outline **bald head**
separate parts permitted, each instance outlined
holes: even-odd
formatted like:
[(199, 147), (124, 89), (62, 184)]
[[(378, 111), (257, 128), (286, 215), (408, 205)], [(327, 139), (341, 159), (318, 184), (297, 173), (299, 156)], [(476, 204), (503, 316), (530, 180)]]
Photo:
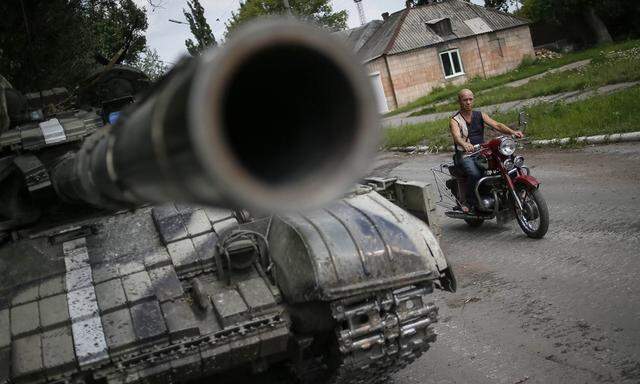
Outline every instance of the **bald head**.
[(462, 89), (458, 94), (458, 99), (460, 106), (460, 110), (463, 111), (470, 112), (473, 108), (473, 106), (474, 96), (472, 91), (468, 89)]
[(473, 92), (469, 89), (463, 89), (459, 91), (458, 96), (458, 100), (462, 100), (465, 96), (469, 96), (473, 97), (474, 96)]

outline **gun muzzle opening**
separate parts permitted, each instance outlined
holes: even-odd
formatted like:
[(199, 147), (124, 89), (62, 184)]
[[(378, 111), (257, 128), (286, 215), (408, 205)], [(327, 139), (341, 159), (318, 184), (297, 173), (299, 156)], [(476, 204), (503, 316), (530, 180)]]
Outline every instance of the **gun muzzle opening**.
[[(213, 121), (210, 126), (216, 131), (211, 140), (214, 150), (217, 179), (228, 179), (229, 194), (239, 200), (241, 205), (259, 205), (278, 209), (317, 205), (343, 192), (364, 173), (374, 151), (378, 136), (378, 123), (367, 80), (360, 67), (346, 51), (315, 29), (295, 23), (291, 27), (272, 25), (249, 41), (240, 37), (227, 47), (229, 54), (219, 53), (222, 60), (216, 64), (210, 84), (217, 84), (213, 108), (205, 112)], [(202, 111), (197, 111), (195, 116), (202, 116)]]
[(357, 99), (351, 83), (335, 65), (325, 57), (304, 47), (282, 46), (259, 52), (239, 69), (230, 84), (223, 102), (223, 130), (231, 150), (245, 169), (257, 179), (264, 183), (275, 187), (293, 185), (331, 169), (328, 164), (337, 166), (345, 160), (356, 139)]

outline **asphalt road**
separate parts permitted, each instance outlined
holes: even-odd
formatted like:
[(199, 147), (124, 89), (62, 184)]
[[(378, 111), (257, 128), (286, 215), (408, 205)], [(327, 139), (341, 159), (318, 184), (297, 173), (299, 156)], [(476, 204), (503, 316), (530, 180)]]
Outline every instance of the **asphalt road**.
[[(492, 221), (479, 228), (470, 228), (462, 221), (442, 217), (443, 236), (441, 242), (449, 261), (454, 265), (460, 287), (457, 293), (437, 293), (435, 299), (440, 308), (440, 321), (436, 326), (439, 337), (433, 348), (420, 359), (394, 377), (394, 384), (425, 383), (640, 383), (640, 144), (622, 144), (570, 150), (535, 150), (522, 152), (534, 175), (541, 181), (543, 193), (548, 203), (551, 218), (549, 231), (544, 239), (534, 240), (525, 237), (515, 222), (499, 227)], [(434, 181), (429, 168), (450, 158), (450, 154), (413, 156), (386, 154), (377, 162), (375, 174), (398, 176), (405, 179)]]

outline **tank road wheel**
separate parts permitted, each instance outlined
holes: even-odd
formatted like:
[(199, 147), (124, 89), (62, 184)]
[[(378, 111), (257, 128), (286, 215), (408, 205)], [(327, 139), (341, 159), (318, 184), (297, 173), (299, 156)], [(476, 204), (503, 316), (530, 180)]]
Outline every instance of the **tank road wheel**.
[(295, 365), (294, 372), (299, 382), (305, 384), (319, 383), (326, 384), (336, 384), (365, 383), (370, 384), (385, 383), (389, 381), (389, 376), (411, 363), (428, 350), (431, 343), (437, 338), (430, 325), (437, 321), (437, 307), (427, 299), (433, 290), (433, 285), (424, 286), (410, 286), (390, 292), (380, 293), (373, 296), (349, 298), (329, 303), (335, 327), (333, 333), (315, 337), (312, 346), (308, 348), (309, 352), (317, 351)]
[(464, 219), (464, 220), (469, 226), (474, 228), (479, 227), (484, 223), (484, 219)]

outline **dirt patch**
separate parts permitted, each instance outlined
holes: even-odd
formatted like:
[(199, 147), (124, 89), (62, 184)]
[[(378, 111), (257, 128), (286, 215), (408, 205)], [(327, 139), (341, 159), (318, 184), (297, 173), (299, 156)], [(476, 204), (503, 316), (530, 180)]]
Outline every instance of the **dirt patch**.
[(489, 297), (495, 292), (497, 287), (503, 287), (509, 283), (501, 278), (493, 271), (483, 265), (470, 263), (455, 264), (456, 276), (461, 292), (449, 297), (446, 301), (448, 308), (460, 308), (470, 304), (478, 302)]
[(506, 281), (497, 276), (496, 272), (483, 265), (470, 263), (455, 264), (455, 270), (458, 283), (461, 288), (476, 287), (480, 288), (493, 287), (497, 285), (503, 285), (508, 283)]
[(451, 298), (446, 300), (446, 303), (449, 308), (460, 308), (471, 303), (475, 303), (480, 301), (482, 300), (478, 297), (454, 297), (456, 298)]
[(627, 380), (631, 380), (635, 382), (640, 382), (640, 362), (634, 361), (635, 362), (627, 361), (623, 363), (623, 367), (620, 373), (622, 379)]
[(382, 177), (387, 177), (393, 170), (405, 162), (402, 157), (394, 157), (390, 158), (386, 156), (383, 157), (378, 159), (375, 165), (375, 168), (370, 172), (369, 176)]

